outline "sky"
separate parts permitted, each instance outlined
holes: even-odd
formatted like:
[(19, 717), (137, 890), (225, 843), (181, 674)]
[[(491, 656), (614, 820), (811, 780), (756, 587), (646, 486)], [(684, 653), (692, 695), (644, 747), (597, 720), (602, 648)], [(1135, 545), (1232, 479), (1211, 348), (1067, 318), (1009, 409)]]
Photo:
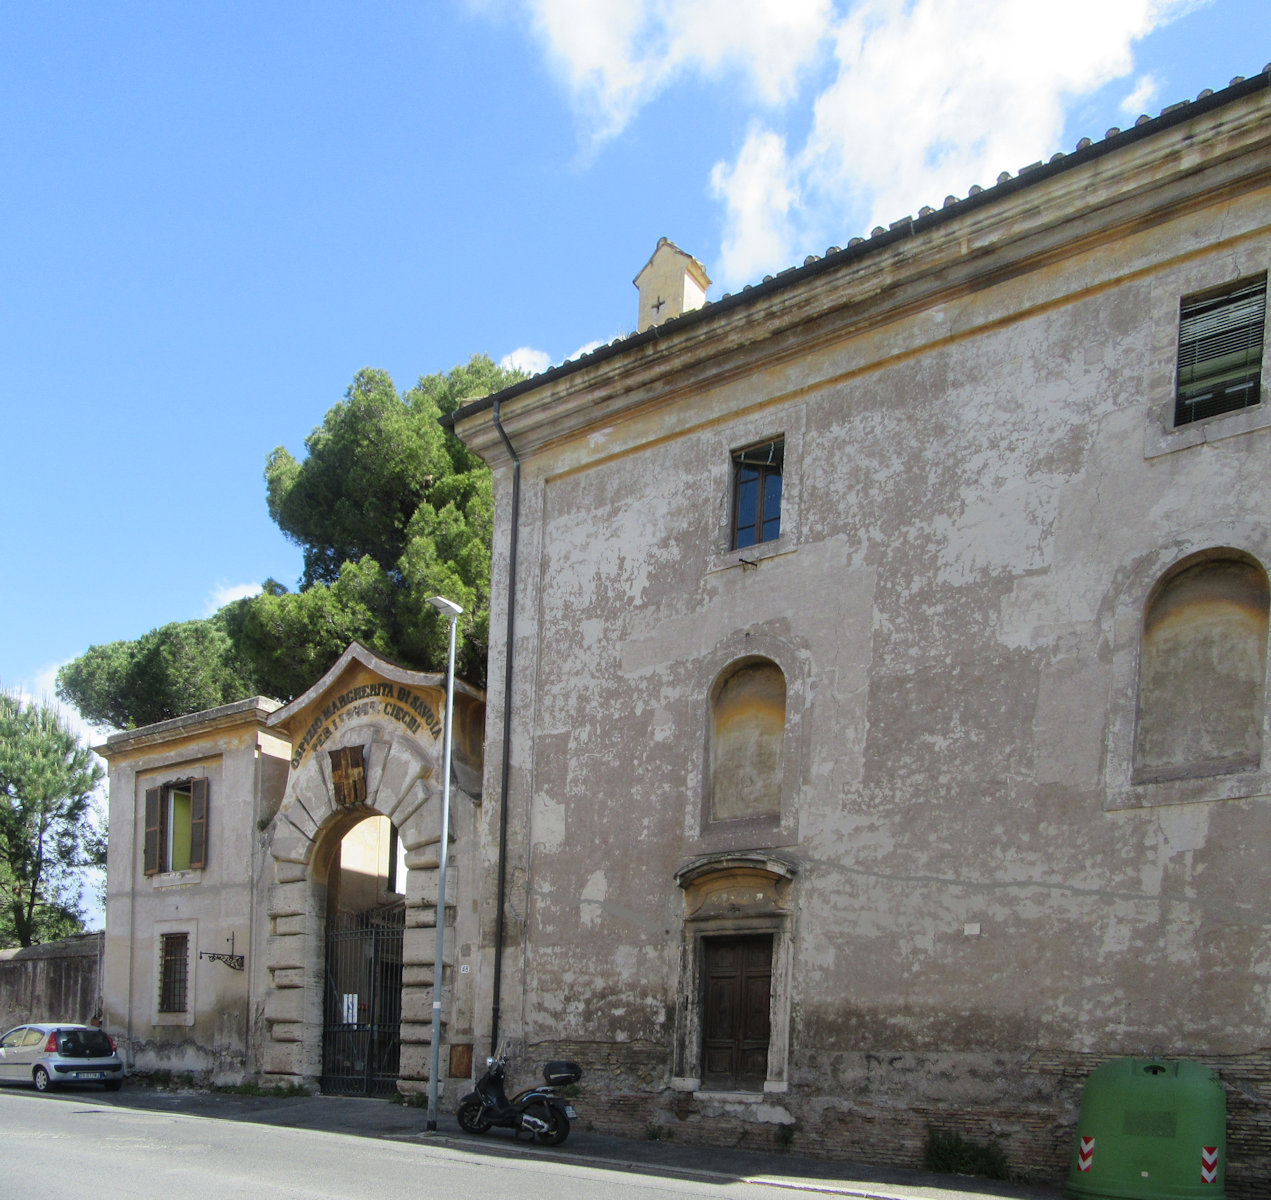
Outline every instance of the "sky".
[(538, 371), (635, 328), (635, 277), (663, 235), (700, 259), (714, 281), (711, 299), (997, 177), (1264, 68), (1271, 57), (1271, 5), (1264, 0), (526, 0), (80, 2), (0, 0), (0, 450), (4, 484), (0, 518), (0, 687), (52, 699), (56, 669), (94, 644), (136, 637), (161, 624), (204, 616), (273, 577), (295, 586), (301, 556), (268, 519), (263, 475), (267, 454), (281, 444), (295, 453), (362, 366), (386, 368), (402, 390), (479, 352)]

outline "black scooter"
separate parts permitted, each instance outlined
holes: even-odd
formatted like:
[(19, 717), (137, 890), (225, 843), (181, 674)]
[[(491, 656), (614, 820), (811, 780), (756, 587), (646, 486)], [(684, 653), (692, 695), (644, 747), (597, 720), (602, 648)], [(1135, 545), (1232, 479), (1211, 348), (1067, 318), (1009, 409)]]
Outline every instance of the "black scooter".
[(576, 1063), (565, 1061), (548, 1062), (543, 1069), (545, 1086), (532, 1087), (519, 1092), (509, 1100), (505, 1091), (506, 1055), (501, 1046), (495, 1056), (487, 1059), (487, 1071), (476, 1083), (475, 1090), (462, 1098), (456, 1112), (461, 1129), (474, 1134), (483, 1134), (495, 1127), (512, 1128), (519, 1139), (521, 1132), (528, 1132), (544, 1145), (559, 1145), (569, 1136), (571, 1120), (576, 1119), (574, 1106), (556, 1093), (554, 1089), (578, 1082), (583, 1073)]

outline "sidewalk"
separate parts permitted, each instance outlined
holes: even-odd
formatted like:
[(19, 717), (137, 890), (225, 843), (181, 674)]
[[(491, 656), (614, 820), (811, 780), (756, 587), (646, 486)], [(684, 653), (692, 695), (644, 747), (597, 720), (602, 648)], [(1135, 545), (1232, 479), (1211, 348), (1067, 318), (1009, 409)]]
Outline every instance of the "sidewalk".
[(133, 1086), (115, 1095), (92, 1097), (109, 1105), (352, 1135), (408, 1140), (478, 1156), (538, 1158), (590, 1167), (670, 1176), (759, 1183), (799, 1192), (851, 1197), (861, 1200), (977, 1200), (986, 1196), (1008, 1200), (1060, 1200), (1060, 1189), (808, 1158), (785, 1152), (683, 1145), (672, 1141), (635, 1140), (587, 1132), (576, 1125), (566, 1143), (556, 1148), (543, 1147), (527, 1138), (514, 1139), (510, 1131), (496, 1130), (481, 1138), (461, 1132), (452, 1113), (440, 1113), (436, 1133), (425, 1133), (426, 1110), (381, 1100), (319, 1096), (283, 1099)]

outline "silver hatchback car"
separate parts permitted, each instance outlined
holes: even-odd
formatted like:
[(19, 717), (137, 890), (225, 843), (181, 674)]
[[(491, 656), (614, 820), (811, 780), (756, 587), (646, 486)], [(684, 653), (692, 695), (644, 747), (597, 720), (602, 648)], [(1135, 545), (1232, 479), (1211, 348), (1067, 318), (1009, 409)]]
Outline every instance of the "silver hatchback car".
[(113, 1039), (99, 1029), (83, 1025), (63, 1023), (33, 1023), (12, 1028), (0, 1037), (0, 1083), (32, 1083), (39, 1092), (64, 1083), (99, 1082), (109, 1091), (119, 1090), (123, 1082), (124, 1069)]

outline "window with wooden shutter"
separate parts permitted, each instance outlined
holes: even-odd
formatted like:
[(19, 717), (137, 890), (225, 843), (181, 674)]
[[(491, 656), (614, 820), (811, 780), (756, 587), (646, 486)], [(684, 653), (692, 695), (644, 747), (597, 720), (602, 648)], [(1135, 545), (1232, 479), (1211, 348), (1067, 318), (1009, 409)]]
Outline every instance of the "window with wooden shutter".
[(191, 813), (189, 851), (189, 865), (191, 869), (202, 868), (206, 865), (207, 851), (208, 797), (208, 781), (204, 779), (191, 780), (190, 790), (191, 800)]
[(1183, 425), (1212, 416), (1257, 405), (1260, 401), (1262, 354), (1266, 313), (1266, 275), (1254, 281), (1246, 280), (1220, 293), (1183, 299), (1180, 314), (1175, 426)]
[(155, 787), (146, 790), (145, 794), (143, 855), (144, 863), (144, 874), (149, 875), (160, 873), (164, 868), (166, 840), (166, 807), (163, 788)]
[(145, 874), (149, 876), (170, 872), (204, 868), (207, 864), (208, 846), (209, 782), (206, 778), (173, 782), (145, 790), (143, 860)]

